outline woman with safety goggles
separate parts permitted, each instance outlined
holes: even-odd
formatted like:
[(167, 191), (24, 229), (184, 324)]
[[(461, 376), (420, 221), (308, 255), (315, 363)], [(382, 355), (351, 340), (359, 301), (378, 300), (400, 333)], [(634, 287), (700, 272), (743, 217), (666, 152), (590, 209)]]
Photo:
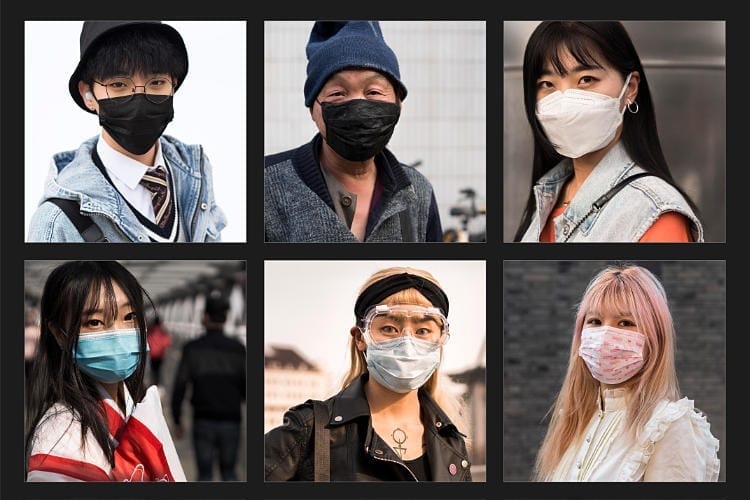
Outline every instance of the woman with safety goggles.
[(459, 401), (440, 387), (438, 370), (442, 356), (442, 350), (450, 335), (448, 320), (448, 298), (435, 278), (428, 272), (412, 268), (392, 267), (374, 273), (361, 289), (354, 308), (357, 324), (350, 329), (350, 366), (339, 393), (324, 401), (309, 400), (288, 410), (284, 416), (284, 423), (268, 432), (265, 437), (265, 480), (270, 481), (472, 481)]

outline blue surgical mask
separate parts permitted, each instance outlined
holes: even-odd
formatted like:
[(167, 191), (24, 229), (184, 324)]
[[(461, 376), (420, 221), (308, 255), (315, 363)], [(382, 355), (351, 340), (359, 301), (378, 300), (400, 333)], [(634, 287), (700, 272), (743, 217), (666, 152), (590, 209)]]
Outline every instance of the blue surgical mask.
[(406, 393), (419, 388), (429, 379), (440, 363), (440, 344), (413, 338), (410, 334), (393, 339), (369, 344), (366, 353), (366, 360), (369, 372), (376, 381), (385, 387), (395, 392)]
[[(115, 383), (126, 379), (134, 373), (139, 363), (140, 340), (139, 329), (117, 329), (101, 332), (80, 334), (74, 354), (76, 363), (81, 371), (98, 381), (105, 383)], [(148, 352), (148, 345), (145, 346)]]

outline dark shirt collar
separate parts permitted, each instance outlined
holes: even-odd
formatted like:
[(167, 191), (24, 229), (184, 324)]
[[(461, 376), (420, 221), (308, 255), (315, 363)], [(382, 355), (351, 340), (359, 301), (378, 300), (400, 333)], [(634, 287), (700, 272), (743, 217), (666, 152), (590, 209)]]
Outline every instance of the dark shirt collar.
[[(321, 166), (319, 162), (319, 157), (323, 139), (320, 133), (317, 133), (311, 142), (298, 148), (294, 153), (292, 161), (297, 174), (303, 182), (335, 211), (334, 205), (321, 170)], [(378, 180), (383, 187), (385, 197), (411, 184), (409, 177), (404, 169), (395, 157), (387, 148), (375, 156), (375, 162), (378, 169)]]

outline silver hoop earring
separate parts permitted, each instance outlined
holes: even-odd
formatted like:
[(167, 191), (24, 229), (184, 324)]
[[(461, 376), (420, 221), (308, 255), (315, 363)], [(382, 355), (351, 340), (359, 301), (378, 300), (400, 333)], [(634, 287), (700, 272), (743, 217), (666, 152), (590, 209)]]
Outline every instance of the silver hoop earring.
[[(628, 102), (627, 107), (628, 111), (633, 114), (634, 114), (638, 113), (639, 109), (638, 103), (634, 101), (632, 102)], [(635, 106), (635, 110), (634, 110), (630, 107), (634, 104)]]

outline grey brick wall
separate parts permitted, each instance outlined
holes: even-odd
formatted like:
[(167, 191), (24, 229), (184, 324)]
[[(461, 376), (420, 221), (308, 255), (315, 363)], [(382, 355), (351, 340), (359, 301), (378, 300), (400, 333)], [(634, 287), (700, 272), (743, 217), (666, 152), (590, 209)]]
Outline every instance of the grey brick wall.
[[(549, 421), (547, 414), (562, 383), (567, 363), (577, 303), (592, 275), (612, 261), (504, 261), (502, 270), (503, 302), (503, 475), (503, 481), (529, 481), (536, 453)], [(653, 271), (665, 287), (674, 319), (677, 336), (676, 348), (678, 377), (682, 394), (695, 401), (695, 406), (707, 414), (713, 434), (721, 441), (720, 454), (722, 465), (719, 480), (723, 482), (726, 468), (725, 403), (726, 394), (725, 355), (726, 311), (725, 304), (725, 261), (632, 261)]]

